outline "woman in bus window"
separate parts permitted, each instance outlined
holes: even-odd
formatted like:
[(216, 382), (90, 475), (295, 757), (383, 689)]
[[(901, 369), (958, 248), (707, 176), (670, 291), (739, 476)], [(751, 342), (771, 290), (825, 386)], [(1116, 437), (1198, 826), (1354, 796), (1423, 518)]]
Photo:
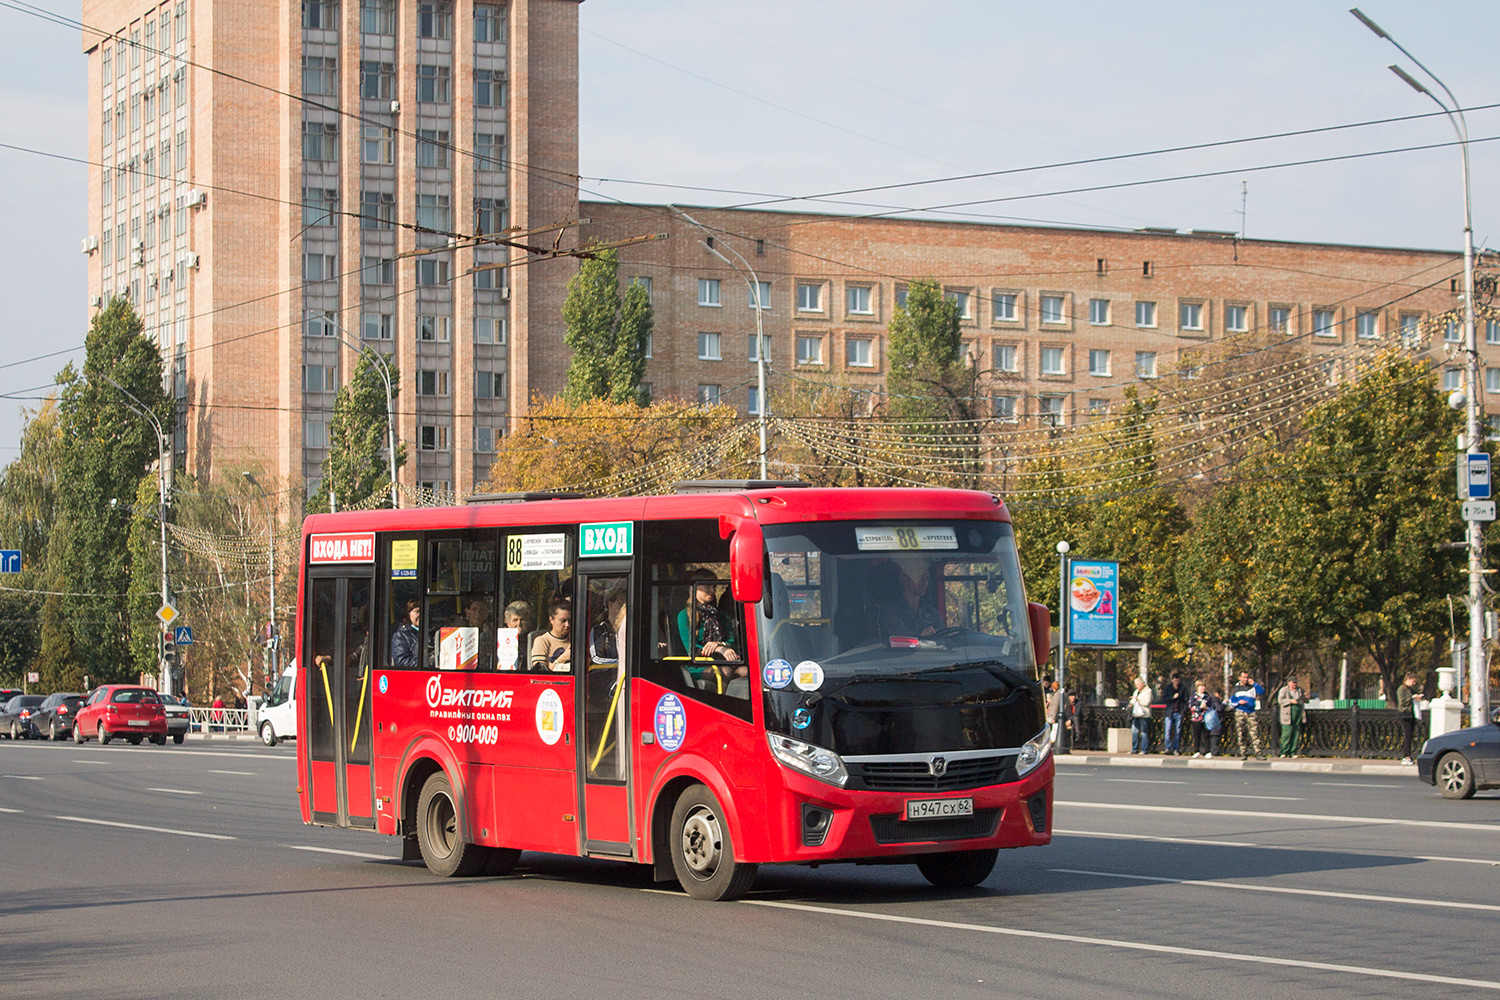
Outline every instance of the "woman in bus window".
[(715, 661), (707, 664), (691, 663), (688, 668), (690, 676), (701, 685), (722, 690), (731, 678), (748, 676), (748, 672), (734, 646), (737, 640), (732, 617), (722, 614), (715, 600), (715, 576), (704, 568), (688, 574), (692, 584), (685, 608), (679, 612), (677, 622), (679, 636), (690, 658), (696, 660), (700, 657)]
[(391, 636), (390, 647), (392, 666), (398, 668), (417, 668), (419, 659), (422, 641), (420, 626), (421, 611), (419, 601), (410, 598), (405, 605), (405, 619)]
[(565, 598), (558, 598), (550, 607), (548, 616), (549, 629), (537, 637), (532, 645), (529, 661), (532, 670), (538, 672), (568, 672), (571, 668), (571, 603)]

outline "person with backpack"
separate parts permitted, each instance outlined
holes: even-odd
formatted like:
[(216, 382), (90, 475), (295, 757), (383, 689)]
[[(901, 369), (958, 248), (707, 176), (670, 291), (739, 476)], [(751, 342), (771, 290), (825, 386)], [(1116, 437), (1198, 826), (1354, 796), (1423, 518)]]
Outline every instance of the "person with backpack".
[(1229, 706), (1233, 716), (1236, 739), (1243, 759), (1248, 759), (1251, 746), (1257, 759), (1263, 759), (1265, 754), (1261, 744), (1255, 716), (1260, 700), (1265, 694), (1265, 689), (1252, 679), (1248, 671), (1241, 671), (1239, 683), (1230, 691)]
[(1221, 704), (1217, 698), (1208, 692), (1206, 684), (1202, 681), (1197, 681), (1194, 692), (1189, 701), (1189, 718), (1191, 726), (1191, 744), (1194, 750), (1193, 758), (1207, 757), (1211, 759), (1217, 747), (1217, 735), (1220, 729)]

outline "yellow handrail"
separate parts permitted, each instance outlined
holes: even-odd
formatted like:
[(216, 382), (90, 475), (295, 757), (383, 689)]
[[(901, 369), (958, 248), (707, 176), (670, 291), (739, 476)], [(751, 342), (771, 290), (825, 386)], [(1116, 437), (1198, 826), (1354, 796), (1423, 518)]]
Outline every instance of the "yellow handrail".
[(335, 727), (333, 703), (331, 692), (331, 686), (328, 677), (326, 660), (320, 660), (319, 664), (325, 688), (325, 693), (329, 716), (331, 730)]
[(589, 766), (590, 774), (596, 770), (605, 752), (612, 722), (616, 712), (621, 692), (624, 686), (623, 669), (617, 677), (611, 702), (602, 731), (598, 749)]
[(368, 688), (367, 680), (369, 673), (368, 664), (360, 676), (360, 698), (349, 751), (352, 755), (357, 744), (364, 705)]

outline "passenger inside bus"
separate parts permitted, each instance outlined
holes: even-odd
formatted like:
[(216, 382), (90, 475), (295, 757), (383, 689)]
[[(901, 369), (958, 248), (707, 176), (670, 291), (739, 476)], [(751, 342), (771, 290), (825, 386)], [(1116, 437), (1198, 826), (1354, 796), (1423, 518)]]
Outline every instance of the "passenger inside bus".
[(618, 637), (623, 625), (623, 617), (627, 594), (626, 587), (620, 586), (610, 590), (605, 599), (605, 607), (601, 617), (591, 629), (589, 639), (589, 656), (591, 664), (619, 662)]
[[(692, 661), (687, 669), (695, 682), (702, 684), (712, 681), (714, 687), (722, 691), (733, 678), (748, 677), (748, 671), (735, 647), (739, 642), (732, 616), (724, 612), (716, 599), (715, 575), (707, 569), (697, 569), (688, 574), (691, 581), (686, 607), (679, 612), (677, 620), (678, 634)], [(704, 656), (711, 662), (700, 662)]]
[(416, 668), (419, 662), (422, 640), (420, 625), (421, 611), (419, 602), (411, 598), (405, 605), (406, 620), (392, 633), (390, 644), (391, 662), (394, 668)]
[(504, 611), (504, 627), (516, 629), (519, 633), (526, 634), (532, 632), (534, 620), (532, 608), (526, 601), (516, 600), (507, 605)]
[(548, 609), (549, 628), (536, 637), (532, 643), (529, 662), (533, 672), (569, 672), (571, 668), (571, 603), (565, 598), (557, 598)]

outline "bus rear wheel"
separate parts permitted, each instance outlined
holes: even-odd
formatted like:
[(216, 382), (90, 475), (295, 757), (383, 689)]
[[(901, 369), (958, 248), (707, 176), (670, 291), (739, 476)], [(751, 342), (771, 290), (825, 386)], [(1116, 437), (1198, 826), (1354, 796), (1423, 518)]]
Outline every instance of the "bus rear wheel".
[(424, 863), (435, 874), (445, 877), (474, 875), (480, 872), (488, 859), (487, 849), (470, 841), (462, 828), (451, 784), (445, 774), (438, 772), (429, 776), (422, 787), (417, 806), (417, 837)]
[(998, 849), (953, 852), (923, 855), (917, 859), (917, 866), (924, 877), (935, 886), (943, 888), (966, 888), (976, 886), (983, 882), (992, 872), (998, 856)]
[(685, 892), (693, 898), (707, 901), (732, 900), (744, 895), (754, 882), (758, 866), (736, 861), (727, 822), (717, 797), (704, 785), (698, 784), (685, 789), (674, 807), (669, 834), (669, 845), (674, 871)]

